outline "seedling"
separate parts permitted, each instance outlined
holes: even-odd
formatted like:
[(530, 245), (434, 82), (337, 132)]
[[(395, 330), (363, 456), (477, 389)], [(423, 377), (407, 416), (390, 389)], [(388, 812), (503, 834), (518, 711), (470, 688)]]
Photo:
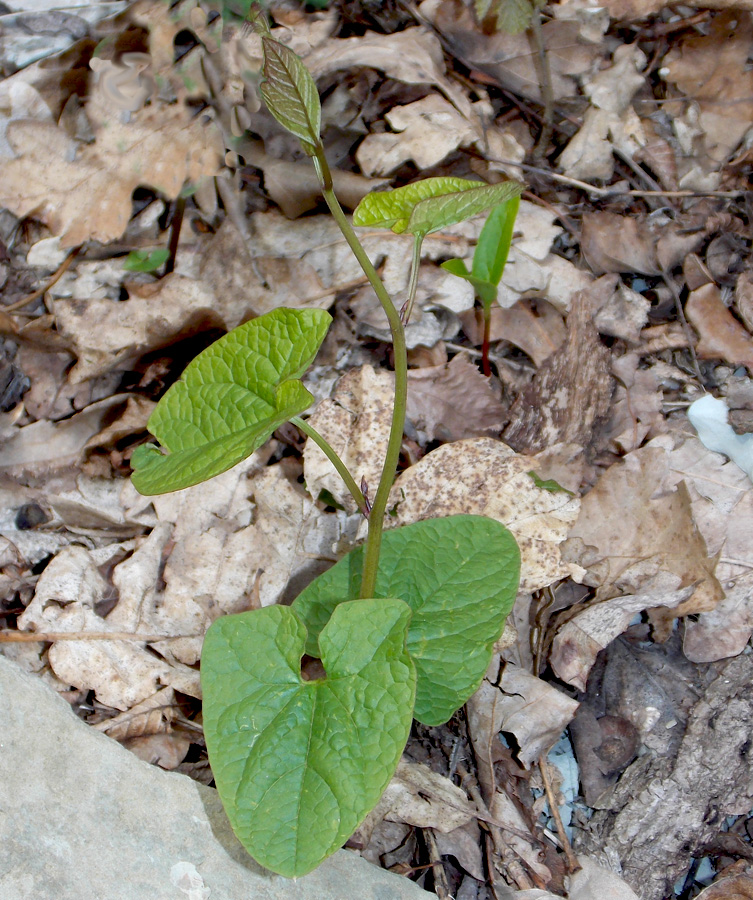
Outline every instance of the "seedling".
[(482, 367), (484, 373), (488, 378), (491, 374), (489, 356), (491, 309), (497, 299), (498, 289), (506, 263), (512, 239), (514, 223), (519, 207), (519, 196), (514, 196), (492, 209), (480, 234), (474, 254), (471, 273), (462, 259), (453, 259), (442, 263), (442, 267), (453, 274), (470, 282), (482, 304), (484, 328), (482, 347)]
[(123, 268), (128, 271), (135, 272), (151, 273), (156, 271), (165, 263), (169, 256), (169, 250), (166, 248), (157, 248), (152, 250), (135, 250), (130, 252), (123, 263)]
[[(381, 478), (369, 506), (355, 479), (327, 442), (300, 416), (314, 400), (299, 379), (316, 356), (332, 318), (323, 310), (276, 309), (233, 330), (198, 356), (158, 404), (147, 425), (163, 446), (143, 446), (133, 454), (133, 483), (144, 495), (178, 490), (213, 477), (248, 457), (284, 422), (292, 421), (329, 456), (368, 522), (367, 541), (310, 584), (290, 607), (276, 606), (220, 618), (210, 627), (203, 646), (201, 670), (205, 738), (218, 791), (236, 835), (260, 864), (289, 878), (306, 874), (342, 846), (376, 802), (397, 768), (414, 717), (430, 726), (444, 723), (479, 686), (517, 591), (520, 553), (510, 531), (494, 520), (468, 514), (424, 521), (383, 532), (386, 508), (399, 457), (406, 410), (407, 360), (403, 321), (336, 198), (319, 131), (320, 104), (313, 78), (293, 51), (272, 39), (264, 23), (257, 20), (264, 52), (262, 95), (274, 117), (298, 138), (316, 168), (326, 202), (379, 299), (390, 324), (394, 348), (395, 390), (393, 417)], [(368, 195), (354, 212), (354, 223), (413, 235), (414, 249), (404, 319), (409, 317), (417, 286), (421, 242), (425, 235), (505, 202), (523, 190), (516, 182), (492, 185), (452, 178), (431, 178), (396, 190)], [(326, 677), (308, 681), (300, 667), (304, 653), (321, 660)]]

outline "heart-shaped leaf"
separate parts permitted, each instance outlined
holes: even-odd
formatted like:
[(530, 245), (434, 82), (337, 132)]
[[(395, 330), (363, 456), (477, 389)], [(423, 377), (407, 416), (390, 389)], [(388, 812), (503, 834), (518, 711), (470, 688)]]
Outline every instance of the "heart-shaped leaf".
[(306, 627), (290, 607), (273, 606), (216, 620), (206, 635), (201, 661), (204, 732), (216, 785), (234, 831), (247, 850), (260, 864), (289, 878), (304, 875), (337, 850), (347, 840), (379, 798), (395, 770), (410, 730), (416, 680), (415, 669), (404, 645), (410, 610), (401, 600), (386, 599), (341, 603), (318, 639), (327, 678), (307, 682), (301, 676), (301, 660), (306, 640)]
[(429, 198), (477, 188), (481, 182), (446, 176), (428, 178), (393, 190), (372, 192), (363, 198), (354, 211), (352, 220), (354, 225), (381, 228), (389, 228), (396, 234), (403, 233), (406, 229), (412, 213), (418, 203)]
[(281, 125), (299, 138), (305, 151), (313, 156), (320, 137), (321, 117), (321, 104), (314, 79), (297, 54), (281, 43), (269, 37), (264, 37), (262, 43), (264, 54), (263, 79), (260, 89), (268, 109)]
[(153, 445), (139, 447), (132, 457), (133, 485), (143, 494), (149, 495), (178, 490), (208, 479), (234, 466), (263, 444), (276, 428), (311, 405), (314, 399), (298, 379), (312, 362), (329, 327), (332, 318), (323, 310), (276, 309), (237, 328), (214, 343), (188, 365), (179, 381), (171, 387), (160, 401), (149, 419), (148, 428), (168, 452), (166, 456)]
[(406, 230), (412, 234), (422, 236), (468, 219), (521, 193), (525, 186), (516, 181), (508, 181), (503, 183), (491, 185), (482, 185), (475, 183), (473, 188), (428, 198), (416, 204), (411, 214)]
[[(432, 726), (444, 723), (478, 687), (488, 666), (494, 642), (498, 639), (515, 599), (519, 579), (520, 555), (515, 539), (503, 525), (485, 517), (460, 515), (420, 522), (387, 531), (383, 537), (375, 596), (400, 596), (414, 610), (408, 633), (408, 649), (416, 664), (418, 676), (415, 719)], [(360, 546), (312, 582), (293, 603), (293, 609), (301, 616), (308, 630), (307, 654), (318, 656), (316, 638), (340, 602), (358, 596), (364, 550)]]

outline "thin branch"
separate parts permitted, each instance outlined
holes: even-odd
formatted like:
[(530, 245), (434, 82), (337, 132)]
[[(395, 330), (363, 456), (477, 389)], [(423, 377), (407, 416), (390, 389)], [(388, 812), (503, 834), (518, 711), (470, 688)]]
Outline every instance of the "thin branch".
[(29, 304), (45, 294), (51, 287), (55, 285), (70, 266), (80, 251), (81, 247), (77, 247), (70, 252), (58, 269), (44, 287), (38, 289), (20, 300), (6, 306), (0, 306), (0, 312), (13, 313)]

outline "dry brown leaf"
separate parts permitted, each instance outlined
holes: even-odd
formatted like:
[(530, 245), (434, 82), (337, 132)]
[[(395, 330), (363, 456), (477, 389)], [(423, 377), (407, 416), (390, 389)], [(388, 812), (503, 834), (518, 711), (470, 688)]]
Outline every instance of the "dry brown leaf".
[(191, 744), (191, 740), (183, 734), (173, 733), (160, 733), (128, 738), (122, 741), (124, 746), (145, 762), (158, 766), (166, 770), (172, 770), (178, 767), (185, 757)]
[(681, 587), (681, 577), (665, 571), (650, 578), (642, 585), (639, 593), (621, 596), (593, 604), (565, 623), (559, 630), (554, 639), (549, 660), (558, 678), (585, 692), (589, 673), (599, 653), (628, 628), (637, 613), (641, 613), (650, 608), (663, 607), (674, 609), (689, 600), (695, 590), (693, 586)]
[[(746, 62), (753, 37), (753, 21), (750, 13), (735, 9), (727, 9), (711, 20), (708, 33), (685, 38), (677, 48), (673, 48), (665, 55), (663, 72), (667, 80), (696, 101), (700, 108), (699, 125), (704, 135), (705, 151), (716, 165), (726, 162), (753, 123), (753, 72), (746, 69)], [(666, 109), (669, 115), (673, 114), (671, 103)], [(682, 108), (675, 106), (679, 115)]]
[(408, 371), (408, 386), (407, 417), (414, 426), (426, 434), (428, 440), (454, 441), (499, 431), (505, 422), (505, 410), (491, 388), (489, 382), (469, 360), (465, 354), (459, 354), (447, 364)]
[(718, 286), (708, 283), (691, 292), (685, 304), (686, 315), (701, 337), (695, 349), (698, 356), (705, 359), (721, 359), (733, 365), (744, 365), (753, 373), (753, 337), (732, 315), (724, 304)]
[[(509, 308), (493, 307), (491, 311), (490, 341), (505, 340), (527, 353), (538, 368), (565, 340), (566, 330), (562, 317), (553, 305), (544, 300), (538, 301), (519, 301)], [(470, 341), (477, 346), (481, 344), (483, 337), (483, 316), (480, 310), (476, 309), (460, 314), (464, 330)]]
[[(433, 0), (421, 4), (421, 11), (448, 42), (453, 54), (471, 69), (477, 69), (511, 92), (540, 103), (541, 99), (537, 52), (525, 34), (510, 35), (500, 31), (488, 36), (479, 29), (469, 6), (458, 0)], [(542, 32), (551, 71), (552, 88), (555, 100), (574, 96), (577, 91), (577, 77), (586, 73), (601, 54), (600, 48), (579, 40), (580, 25), (576, 22), (550, 20), (543, 25)]]
[(449, 779), (434, 772), (426, 765), (403, 758), (399, 763), (395, 775), (386, 789), (378, 805), (382, 817), (390, 821), (408, 824), (422, 828), (431, 828), (446, 833), (464, 825), (473, 819), (477, 811), (464, 792)]
[(753, 272), (745, 270), (741, 273), (737, 280), (735, 287), (735, 308), (740, 318), (750, 333), (753, 333)]
[(483, 750), (484, 743), (480, 736), (487, 734), (496, 739), (497, 732), (502, 731), (514, 734), (519, 748), (518, 759), (526, 768), (551, 749), (574, 716), (579, 704), (555, 688), (517, 666), (507, 662), (504, 666), (499, 686), (486, 679), (468, 703), (468, 720), (474, 739), (474, 748), (478, 742), (487, 758), (487, 765), (491, 760), (489, 749)]
[(528, 473), (537, 466), (535, 459), (517, 454), (504, 444), (490, 438), (478, 438), (447, 444), (433, 451), (398, 477), (390, 497), (390, 505), (396, 505), (397, 515), (387, 521), (389, 525), (402, 525), (428, 518), (462, 514), (484, 515), (501, 522), (512, 531), (521, 549), (521, 591), (537, 590), (569, 575), (571, 571), (561, 560), (559, 547), (578, 515), (579, 500), (565, 493), (553, 493), (537, 487)]
[(110, 371), (127, 369), (146, 352), (169, 345), (183, 336), (190, 336), (203, 328), (229, 326), (218, 314), (214, 293), (201, 281), (173, 274), (161, 280), (150, 296), (142, 297), (134, 294), (126, 301), (115, 301), (107, 299), (84, 301), (72, 299), (53, 301), (58, 329), (79, 358), (69, 377), (71, 383), (76, 384)]
[(176, 198), (187, 181), (192, 182), (217, 174), (223, 156), (219, 131), (213, 123), (207, 126), (189, 118), (188, 111), (179, 105), (148, 107), (135, 114), (128, 124), (123, 124), (107, 101), (95, 93), (86, 108), (98, 135), (94, 143), (78, 148), (63, 130), (48, 122), (18, 120), (9, 124), (7, 138), (17, 157), (0, 167), (0, 203), (18, 215), (36, 217), (46, 224), (54, 234), (61, 235), (61, 247), (73, 247), (92, 239), (105, 243), (117, 239), (124, 233), (132, 212), (131, 194), (137, 186), (153, 187), (172, 199)]
[(637, 272), (650, 275), (659, 275), (660, 271), (657, 260), (654, 239), (645, 223), (633, 216), (623, 216), (603, 210), (583, 215), (581, 249), (584, 257), (595, 274), (599, 275), (607, 273)]
[(729, 873), (725, 869), (712, 884), (701, 891), (697, 896), (698, 900), (753, 900), (753, 877), (749, 872)]
[[(372, 499), (378, 485), (389, 436), (394, 398), (394, 375), (386, 371), (378, 371), (367, 365), (349, 372), (340, 379), (331, 399), (322, 400), (308, 421), (333, 448), (359, 484), (363, 477), (370, 487)], [(356, 504), (329, 460), (314, 442), (308, 439), (304, 451), (304, 475), (308, 491), (315, 500), (322, 490), (326, 490), (349, 512), (356, 512)]]
[(634, 343), (639, 341), (641, 331), (648, 321), (648, 314), (651, 307), (650, 301), (628, 287), (615, 275), (604, 275), (596, 284), (603, 284), (605, 291), (601, 303), (597, 299), (598, 308), (594, 322), (599, 333), (619, 338)]
[[(608, 11), (611, 18), (618, 20), (633, 20), (649, 18), (666, 8), (666, 0), (604, 0), (603, 5)], [(753, 0), (704, 0), (704, 9), (726, 10), (731, 7), (742, 10), (753, 9)]]
[(453, 105), (436, 93), (407, 105), (395, 107), (385, 115), (385, 120), (394, 131), (368, 135), (361, 143), (355, 157), (365, 176), (382, 176), (390, 174), (406, 161), (413, 160), (420, 171), (438, 164), (459, 147), (465, 147), (481, 138), (481, 131), (475, 127), (473, 122), (458, 112)]
[(581, 128), (568, 144), (559, 159), (558, 164), (565, 174), (572, 178), (609, 180), (614, 173), (613, 150), (617, 150), (632, 157), (647, 141), (641, 122), (631, 105), (634, 96), (645, 84), (645, 76), (641, 74), (647, 63), (646, 55), (634, 44), (620, 44), (615, 50), (612, 66), (599, 72), (585, 81), (583, 88), (592, 105), (586, 112)]
[(534, 453), (561, 442), (586, 445), (590, 440), (594, 423), (607, 413), (612, 386), (608, 368), (609, 351), (602, 345), (593, 322), (594, 298), (600, 290), (597, 282), (593, 289), (579, 293), (567, 320), (567, 339), (541, 366), (532, 383), (524, 388), (516, 399), (510, 411), (510, 423), (503, 434), (505, 441), (520, 452)]
[(612, 400), (609, 417), (604, 428), (604, 434), (612, 446), (623, 454), (641, 446), (647, 437), (654, 437), (666, 430), (666, 424), (663, 412), (663, 397), (657, 368), (643, 369), (638, 368), (640, 360), (637, 354), (630, 353), (612, 360), (612, 373), (618, 381)]
[(131, 738), (168, 732), (176, 712), (175, 696), (173, 688), (164, 688), (155, 694), (114, 717), (95, 724), (93, 727), (119, 741)]
[(714, 574), (716, 560), (709, 559), (705, 543), (693, 520), (687, 487), (681, 482), (673, 493), (665, 487), (668, 470), (666, 455), (661, 446), (650, 445), (633, 452), (605, 472), (596, 485), (582, 500), (580, 517), (569, 534), (570, 557), (588, 570), (587, 583), (597, 587), (597, 597), (601, 599), (640, 592), (647, 581), (663, 571), (680, 577), (680, 587), (695, 586), (691, 596), (670, 612), (659, 610), (650, 614), (659, 639), (667, 639), (674, 617), (714, 609), (724, 594)]

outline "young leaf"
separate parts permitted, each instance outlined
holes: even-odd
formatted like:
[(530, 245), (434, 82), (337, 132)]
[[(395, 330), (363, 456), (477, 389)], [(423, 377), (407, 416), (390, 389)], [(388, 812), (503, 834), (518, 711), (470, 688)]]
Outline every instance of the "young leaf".
[[(484, 517), (462, 515), (424, 521), (387, 531), (383, 537), (375, 597), (400, 596), (413, 610), (407, 641), (408, 650), (416, 664), (418, 679), (414, 718), (433, 727), (447, 721), (478, 687), (489, 664), (494, 643), (498, 639), (515, 599), (519, 579), (520, 555), (515, 539), (502, 524)], [(358, 597), (364, 548), (359, 547), (313, 581), (291, 605), (305, 623), (309, 634), (306, 652), (318, 657), (316, 638), (341, 601)]]
[(492, 209), (481, 231), (474, 255), (472, 266), (472, 275), (478, 280), (498, 286), (507, 260), (512, 239), (514, 224), (521, 200), (517, 195)]
[(265, 79), (262, 83), (260, 89), (268, 109), (281, 125), (299, 138), (305, 151), (314, 156), (316, 145), (320, 142), (321, 108), (318, 92), (313, 78), (297, 54), (281, 43), (269, 37), (264, 37), (262, 43), (264, 54), (263, 74)]
[(130, 252), (123, 263), (123, 267), (126, 271), (137, 272), (153, 272), (160, 268), (168, 258), (169, 254), (169, 249), (165, 248), (157, 248), (152, 250), (135, 250)]
[(276, 428), (311, 405), (314, 399), (298, 379), (314, 359), (331, 321), (329, 314), (321, 310), (276, 309), (237, 328), (209, 347), (188, 365), (179, 381), (171, 387), (160, 401), (149, 419), (148, 428), (170, 454), (165, 456), (153, 445), (139, 447), (132, 457), (132, 481), (137, 490), (148, 495), (178, 490), (220, 474), (247, 457), (265, 442)]
[(415, 235), (425, 235), (465, 220), (490, 208), (506, 201), (515, 196), (519, 196), (525, 186), (516, 181), (508, 181), (499, 184), (489, 185), (478, 183), (471, 189), (430, 197), (416, 204), (410, 216), (406, 231)]
[(375, 804), (393, 775), (409, 734), (416, 683), (415, 669), (404, 645), (410, 610), (401, 600), (385, 599), (342, 603), (318, 639), (327, 678), (306, 682), (300, 673), (307, 628), (291, 608), (277, 605), (219, 619), (212, 625), (203, 644), (201, 669), (204, 732), (216, 785), (234, 831), (249, 852), (261, 865), (289, 878), (304, 875), (341, 847)]
[(381, 228), (389, 228), (398, 235), (406, 230), (411, 214), (418, 203), (429, 198), (474, 189), (479, 186), (481, 182), (446, 176), (429, 178), (389, 191), (379, 191), (368, 194), (360, 201), (353, 214), (353, 225)]

